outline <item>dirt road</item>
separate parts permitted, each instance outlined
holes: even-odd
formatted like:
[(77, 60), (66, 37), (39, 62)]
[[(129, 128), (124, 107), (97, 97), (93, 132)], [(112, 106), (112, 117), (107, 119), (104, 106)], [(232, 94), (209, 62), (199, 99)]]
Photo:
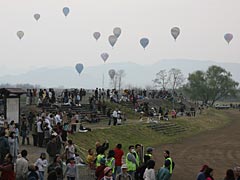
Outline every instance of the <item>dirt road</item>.
[(163, 150), (166, 149), (170, 150), (172, 158), (174, 159), (176, 165), (174, 171), (173, 175), (172, 180), (194, 180), (200, 168), (203, 164), (207, 164), (214, 169), (214, 178), (217, 180), (221, 180), (224, 178), (226, 170), (229, 168), (233, 168), (236, 164), (240, 164), (240, 117), (240, 112), (234, 111), (229, 111), (229, 118), (231, 118), (232, 122), (223, 128), (205, 132), (201, 134), (186, 139), (176, 144), (167, 144), (163, 145), (159, 148), (155, 149), (154, 157), (156, 157), (157, 163), (157, 167), (160, 167), (163, 163)]

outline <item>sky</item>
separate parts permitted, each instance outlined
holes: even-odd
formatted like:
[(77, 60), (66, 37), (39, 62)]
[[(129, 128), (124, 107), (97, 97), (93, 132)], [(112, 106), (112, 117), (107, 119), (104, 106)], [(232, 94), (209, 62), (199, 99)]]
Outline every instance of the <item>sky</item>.
[[(85, 66), (92, 66), (104, 63), (99, 54), (106, 52), (110, 55), (106, 63), (131, 62), (139, 64), (151, 64), (163, 59), (184, 59), (209, 60), (219, 62), (233, 62), (240, 63), (240, 23), (239, 0), (203, 0), (199, 1), (193, 0), (10, 0), (0, 0), (0, 20), (1, 24), (0, 43), (0, 75), (18, 73), (41, 67), (57, 67), (70, 66), (74, 67), (76, 63), (81, 63)], [(108, 36), (112, 34), (115, 27), (121, 27), (122, 33), (113, 49), (108, 42)], [(170, 33), (170, 29), (176, 26), (180, 28), (181, 32), (176, 43)], [(148, 37), (150, 42), (145, 51), (141, 46), (139, 42), (142, 37)], [(232, 33), (234, 37), (229, 46), (226, 42), (223, 37), (228, 32)], [(101, 37), (97, 42), (93, 37), (93, 33), (97, 31), (101, 33)], [(61, 10), (65, 7), (69, 7), (70, 12), (66, 18)], [(19, 30), (24, 31), (25, 35), (20, 41), (16, 34)], [(41, 17), (38, 22), (33, 17), (34, 13), (39, 13)]]

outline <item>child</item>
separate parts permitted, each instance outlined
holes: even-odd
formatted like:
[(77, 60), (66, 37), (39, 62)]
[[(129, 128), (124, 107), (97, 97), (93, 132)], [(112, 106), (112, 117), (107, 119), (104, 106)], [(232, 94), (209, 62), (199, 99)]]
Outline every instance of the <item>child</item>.
[(88, 152), (87, 159), (87, 163), (89, 166), (89, 168), (94, 170), (95, 169), (96, 169), (94, 161), (95, 159), (96, 158), (92, 149), (89, 149)]
[(69, 164), (68, 162), (66, 169), (64, 176), (64, 177), (67, 176), (67, 180), (75, 180), (75, 179), (77, 175), (77, 168), (75, 164), (74, 158), (70, 158), (69, 160)]
[(45, 167), (49, 166), (48, 165), (48, 163), (46, 159), (46, 153), (41, 153), (40, 158), (35, 162), (35, 166), (39, 167), (38, 168), (39, 176), (40, 180), (44, 180), (44, 175)]

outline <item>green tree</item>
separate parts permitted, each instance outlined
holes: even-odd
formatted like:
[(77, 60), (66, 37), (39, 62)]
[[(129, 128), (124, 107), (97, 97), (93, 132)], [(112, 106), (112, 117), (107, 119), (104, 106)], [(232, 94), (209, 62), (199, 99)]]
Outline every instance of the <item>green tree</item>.
[(205, 102), (203, 103), (207, 103), (209, 102), (213, 105), (216, 101), (226, 97), (229, 96), (233, 96), (237, 92), (238, 82), (234, 81), (230, 72), (228, 72), (224, 69), (218, 66), (210, 66), (206, 72), (201, 71), (197, 71), (191, 74), (189, 74), (188, 81), (188, 82), (184, 87), (185, 92), (189, 95), (192, 100), (197, 100)]

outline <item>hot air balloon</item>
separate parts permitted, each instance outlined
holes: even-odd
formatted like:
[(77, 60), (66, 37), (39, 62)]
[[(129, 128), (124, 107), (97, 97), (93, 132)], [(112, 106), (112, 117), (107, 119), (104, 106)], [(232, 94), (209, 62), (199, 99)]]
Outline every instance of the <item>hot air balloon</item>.
[(101, 34), (100, 32), (94, 32), (93, 35), (96, 40), (96, 41), (100, 38)]
[(20, 40), (23, 38), (24, 34), (24, 32), (23, 31), (19, 31), (18, 30), (17, 35)]
[(117, 27), (113, 29), (113, 33), (115, 37), (116, 35), (117, 39), (121, 34), (121, 28)]
[(69, 14), (70, 10), (68, 7), (64, 7), (63, 9), (63, 13), (65, 16), (66, 18), (68, 14)]
[(83, 68), (83, 64), (79, 63), (77, 64), (76, 64), (75, 68), (79, 74), (79, 76), (82, 71), (84, 67)]
[(175, 40), (175, 42), (180, 33), (180, 28), (177, 27), (173, 27), (171, 30), (171, 34)]
[(108, 73), (111, 79), (113, 79), (116, 73), (117, 72), (113, 69), (110, 69)]
[(228, 44), (230, 43), (233, 38), (233, 34), (229, 33), (226, 33), (224, 36), (224, 38)]
[(40, 18), (40, 14), (34, 14), (34, 18), (37, 22)]
[(101, 55), (101, 59), (102, 58), (105, 63), (107, 59), (108, 59), (109, 55), (108, 53), (102, 53)]
[(149, 39), (147, 38), (142, 38), (141, 40), (140, 38), (140, 42), (141, 46), (145, 49), (148, 45), (149, 43)]
[(117, 41), (117, 37), (114, 35), (110, 35), (108, 39), (111, 46), (113, 47)]

